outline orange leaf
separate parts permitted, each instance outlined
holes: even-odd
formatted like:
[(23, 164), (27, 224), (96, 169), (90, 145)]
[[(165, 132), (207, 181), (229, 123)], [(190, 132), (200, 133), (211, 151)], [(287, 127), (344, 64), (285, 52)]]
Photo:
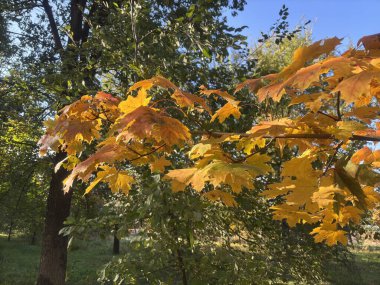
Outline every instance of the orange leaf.
[(164, 157), (166, 156), (161, 156), (160, 158), (156, 159), (152, 162), (150, 164), (150, 168), (152, 172), (161, 172), (161, 173), (165, 171), (165, 167), (171, 165), (171, 162)]
[(239, 119), (241, 114), (238, 106), (229, 102), (227, 102), (224, 106), (217, 111), (215, 113), (212, 117), (211, 120), (211, 122), (218, 118), (221, 124), (223, 122), (231, 115), (237, 119)]
[(357, 45), (358, 47), (360, 44), (364, 44), (363, 45), (366, 50), (376, 49), (380, 49), (380, 33), (379, 33), (377, 34), (376, 34), (365, 36), (359, 39)]
[(356, 164), (358, 164), (362, 161), (364, 161), (367, 163), (372, 163), (373, 159), (370, 159), (371, 155), (372, 157), (372, 152), (366, 145), (365, 147), (359, 150), (351, 157), (351, 161)]
[(368, 105), (371, 101), (374, 95), (371, 92), (371, 82), (374, 80), (380, 80), (380, 71), (364, 71), (348, 78), (339, 83), (333, 92), (341, 92), (341, 99), (345, 100), (347, 104), (354, 103), (358, 107)]
[(303, 47), (298, 48), (294, 53), (292, 63), (288, 66), (283, 69), (279, 74), (279, 78), (287, 78), (305, 65), (306, 62), (314, 59), (318, 57), (323, 54), (328, 54), (335, 49), (335, 47), (341, 43), (341, 39), (335, 37), (327, 39), (318, 41), (314, 43), (309, 46)]

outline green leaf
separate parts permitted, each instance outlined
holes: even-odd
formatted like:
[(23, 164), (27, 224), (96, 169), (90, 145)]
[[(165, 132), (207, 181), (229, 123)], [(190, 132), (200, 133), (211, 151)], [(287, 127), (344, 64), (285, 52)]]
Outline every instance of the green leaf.
[(202, 53), (205, 57), (210, 58), (211, 58), (211, 56), (208, 49), (207, 48), (203, 48), (202, 51)]

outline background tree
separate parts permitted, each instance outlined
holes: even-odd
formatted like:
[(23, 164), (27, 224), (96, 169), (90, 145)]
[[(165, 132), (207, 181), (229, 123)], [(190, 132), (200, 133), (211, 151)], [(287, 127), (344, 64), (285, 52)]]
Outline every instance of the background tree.
[[(234, 283), (251, 285), (253, 276), (262, 283), (295, 281), (304, 282), (315, 282), (324, 278), (323, 269), (324, 261), (336, 256), (344, 257), (345, 252), (337, 249), (331, 250), (325, 246), (315, 245), (311, 238), (306, 235), (306, 229), (300, 227), (295, 230), (270, 220), (269, 204), (259, 194), (265, 187), (265, 183), (256, 182), (256, 191), (245, 191), (237, 198), (240, 208), (229, 207), (200, 200), (197, 194), (193, 192), (172, 193), (170, 188), (157, 173), (152, 177), (153, 165), (150, 170), (146, 168), (138, 169), (139, 179), (137, 188), (132, 188), (126, 197), (121, 196), (112, 201), (95, 219), (71, 219), (63, 233), (77, 237), (84, 238), (95, 232), (110, 232), (114, 224), (121, 225), (117, 235), (128, 238), (128, 244), (122, 257), (109, 264), (101, 275), (101, 281), (106, 283), (116, 279), (121, 282), (131, 282), (137, 278), (141, 282), (155, 283), (162, 282), (196, 283), (207, 284), (211, 283), (226, 284)], [(238, 123), (232, 119), (225, 120), (224, 128), (232, 127), (239, 131), (249, 125), (250, 120), (258, 118), (260, 113), (269, 112), (258, 108), (254, 98), (245, 99), (245, 122)], [(177, 155), (172, 155), (166, 165), (174, 167), (182, 167), (190, 162), (182, 152)], [(273, 41), (270, 53), (278, 54), (277, 50), (295, 50), (297, 45), (285, 39), (280, 46)], [(279, 161), (281, 157), (272, 144), (266, 150)], [(282, 57), (278, 60), (285, 65), (291, 63), (291, 51), (287, 57)], [(293, 40), (302, 44), (306, 41), (303, 35), (297, 35)], [(276, 69), (276, 57), (272, 57), (273, 66), (271, 70)], [(228, 65), (231, 69), (240, 59), (236, 59)], [(131, 235), (129, 231), (137, 228), (138, 232)], [(218, 108), (219, 101), (210, 101)], [(285, 157), (292, 157), (291, 153), (287, 151)], [(225, 146), (227, 151), (233, 146)], [(260, 72), (267, 73), (263, 67)], [(264, 61), (270, 57), (263, 56)], [(226, 204), (232, 201), (225, 199)]]
[[(209, 63), (216, 60), (221, 61), (228, 56), (228, 46), (240, 46), (239, 42), (245, 38), (233, 33), (237, 32), (225, 24), (222, 15), (223, 8), (228, 7), (235, 11), (243, 9), (244, 1), (223, 1), (216, 3), (204, 1), (75, 1), (9, 1), (1, 4), (1, 16), (8, 21), (8, 27), (12, 27), (9, 40), (14, 44), (21, 42), (13, 57), (14, 61), (9, 61), (9, 69), (18, 69), (22, 82), (28, 86), (28, 96), (33, 97), (44, 117), (59, 109), (85, 93), (92, 93), (96, 90), (118, 87), (117, 92), (123, 93), (131, 82), (143, 77), (152, 75), (161, 70), (174, 75), (185, 85), (191, 86), (199, 79), (188, 75), (203, 74), (204, 78), (215, 76), (217, 68), (210, 70)], [(66, 175), (64, 169), (52, 174), (47, 203), (47, 210), (40, 270), (39, 283), (63, 284), (65, 275), (67, 238), (57, 235), (65, 219), (69, 215), (72, 192), (64, 195), (61, 190), (61, 184)], [(65, 154), (59, 154), (52, 158), (54, 165), (63, 158)], [(201, 70), (208, 72), (195, 72)]]
[[(307, 223), (316, 242), (325, 242), (331, 246), (338, 243), (346, 244), (348, 227), (352, 224), (359, 223), (364, 212), (376, 208), (380, 200), (380, 196), (375, 189), (378, 184), (378, 152), (356, 142), (379, 141), (377, 115), (379, 110), (377, 84), (379, 76), (378, 59), (378, 34), (360, 39), (366, 50), (349, 50), (341, 56), (328, 56), (341, 41), (337, 38), (326, 39), (296, 50), (291, 63), (276, 74), (270, 74), (257, 79), (250, 79), (238, 85), (235, 93), (247, 86), (251, 92), (257, 93), (257, 104), (274, 105), (278, 107), (262, 116), (252, 116), (252, 109), (247, 110), (238, 95), (234, 97), (219, 89), (210, 90), (201, 85), (198, 96), (184, 91), (165, 78), (158, 76), (135, 83), (130, 89), (127, 99), (121, 101), (109, 94), (99, 92), (94, 97), (86, 96), (66, 107), (53, 123), (41, 141), (43, 153), (49, 147), (56, 151), (61, 147), (65, 149), (70, 157), (78, 158), (77, 153), (85, 149), (87, 144), (97, 143), (97, 150), (83, 161), (73, 160), (66, 167), (73, 168), (64, 185), (67, 192), (78, 178), (86, 183), (96, 173), (86, 190), (87, 194), (100, 182), (106, 182), (114, 192), (122, 191), (128, 195), (133, 184), (138, 184), (141, 192), (149, 181), (144, 171), (149, 165), (151, 174), (157, 171), (166, 175), (155, 175), (156, 184), (149, 183), (147, 188), (159, 189), (158, 195), (165, 197), (165, 188), (169, 186), (174, 193), (187, 190), (199, 192), (201, 197), (214, 201), (220, 201), (231, 207), (238, 205), (235, 199), (244, 189), (255, 188), (253, 181), (270, 187), (261, 194), (270, 198), (276, 198), (273, 202), (274, 219), (284, 222), (291, 227)], [(191, 244), (191, 239), (180, 235), (185, 231), (180, 227), (190, 228), (185, 215), (182, 224), (171, 225), (167, 223), (168, 238), (173, 237), (174, 250), (183, 285), (189, 283), (189, 272), (184, 261), (184, 249)], [(155, 203), (152, 207), (162, 205), (169, 218), (175, 216), (175, 203)], [(306, 110), (290, 113), (291, 105), (305, 104)], [(171, 101), (174, 110), (182, 110), (180, 114), (169, 112), (167, 103), (163, 104), (163, 100)], [(326, 53), (327, 57), (307, 67), (308, 62), (315, 60)], [(213, 99), (209, 100), (212, 94), (225, 100), (224, 105)], [(153, 87), (160, 87), (158, 93), (147, 93)], [(108, 130), (106, 139), (101, 137), (100, 130)], [(57, 138), (61, 140), (60, 144), (50, 143)], [(161, 90), (169, 90), (170, 99)], [(297, 166), (303, 166), (299, 172), (293, 172)], [(176, 280), (175, 276), (168, 276), (169, 280)], [(77, 124), (88, 127), (78, 129)], [(187, 203), (183, 201), (181, 211)], [(182, 155), (187, 152), (188, 160)]]

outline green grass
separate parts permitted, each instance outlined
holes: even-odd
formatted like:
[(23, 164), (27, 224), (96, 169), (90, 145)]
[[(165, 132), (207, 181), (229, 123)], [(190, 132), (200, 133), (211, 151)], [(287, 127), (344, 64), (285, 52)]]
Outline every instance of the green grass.
[[(40, 252), (40, 245), (30, 245), (28, 241), (22, 238), (16, 238), (8, 242), (4, 235), (0, 235), (0, 285), (31, 285), (35, 284), (39, 264)], [(97, 271), (101, 269), (105, 263), (109, 262), (112, 258), (112, 241), (93, 241), (89, 242), (81, 241), (76, 241), (69, 252), (68, 259), (68, 268), (66, 282), (67, 285), (88, 285), (96, 284), (97, 276)]]
[[(6, 236), (0, 234), (0, 285), (31, 285), (35, 284), (39, 263), (40, 245), (30, 245), (27, 240), (20, 237), (14, 239), (9, 242), (6, 240)], [(97, 273), (104, 265), (112, 259), (112, 240), (104, 241), (99, 240), (89, 242), (76, 240), (74, 243), (68, 257), (67, 285), (79, 285), (96, 284), (97, 277)], [(345, 285), (376, 285), (380, 284), (380, 248), (374, 248), (371, 250), (354, 250), (354, 263), (350, 263), (346, 266), (339, 264), (331, 264), (327, 267), (330, 284)], [(121, 243), (121, 252), (126, 250)]]
[(36, 273), (38, 269), (38, 262), (40, 251), (40, 247), (27, 244), (25, 241), (19, 239), (8, 242), (4, 236), (0, 236), (0, 285), (11, 284), (32, 284), (36, 278)]
[(380, 248), (375, 248), (371, 250), (354, 250), (354, 262), (350, 263), (345, 266), (341, 264), (331, 264), (328, 268), (328, 273), (331, 284), (346, 285), (376, 285), (380, 284)]

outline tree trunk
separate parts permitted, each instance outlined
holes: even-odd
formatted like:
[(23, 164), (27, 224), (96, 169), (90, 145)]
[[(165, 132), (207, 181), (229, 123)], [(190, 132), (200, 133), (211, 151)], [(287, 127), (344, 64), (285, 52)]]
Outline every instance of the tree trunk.
[(32, 234), (31, 243), (31, 245), (35, 245), (36, 241), (36, 231), (34, 230)]
[[(42, 242), (42, 247), (39, 273), (37, 283), (37, 285), (61, 285), (65, 284), (67, 257), (67, 253), (68, 237), (59, 234), (60, 229), (63, 227), (63, 223), (70, 213), (70, 208), (72, 195), (72, 191), (65, 193), (63, 191), (63, 180), (67, 177), (68, 171), (61, 167), (56, 173), (53, 172), (48, 195), (44, 231)], [(54, 160), (55, 164), (66, 157), (64, 153), (58, 153)]]
[(8, 231), (8, 236), (7, 240), (10, 241), (11, 239), (13, 227), (13, 219), (10, 223)]
[(114, 232), (115, 230), (114, 234), (113, 247), (113, 254), (116, 255), (120, 253), (120, 241), (117, 236), (118, 225), (115, 225)]
[(182, 255), (181, 249), (178, 248), (177, 251), (177, 255), (179, 268), (181, 272), (182, 276), (182, 281), (183, 285), (188, 285), (188, 283), (186, 271)]

